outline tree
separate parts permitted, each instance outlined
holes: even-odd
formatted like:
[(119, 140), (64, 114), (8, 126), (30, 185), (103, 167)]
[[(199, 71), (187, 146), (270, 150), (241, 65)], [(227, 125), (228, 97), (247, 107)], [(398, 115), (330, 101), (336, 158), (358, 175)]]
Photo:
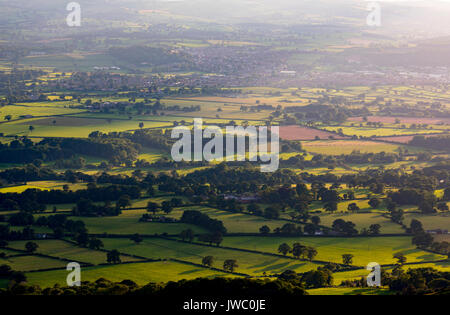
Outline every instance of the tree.
[(75, 243), (76, 241), (78, 245), (82, 247), (86, 247), (89, 243), (89, 237), (85, 230), (75, 234), (74, 237)]
[(397, 253), (393, 255), (393, 258), (398, 260), (397, 261), (399, 265), (403, 265), (405, 264), (407, 260), (406, 256), (403, 253), (399, 252), (401, 253)]
[(135, 244), (139, 245), (143, 240), (143, 237), (141, 236), (137, 233), (135, 234), (129, 239), (135, 242)]
[(435, 212), (433, 203), (431, 201), (425, 200), (420, 203), (418, 208), (422, 213), (427, 214), (433, 213)]
[(391, 200), (389, 199), (387, 199), (386, 202), (386, 207), (388, 211), (392, 213), (393, 212), (397, 209), (397, 204)]
[(373, 235), (377, 235), (380, 234), (381, 229), (381, 225), (377, 224), (374, 224), (370, 225), (369, 229), (369, 233)]
[(26, 282), (27, 281), (27, 277), (26, 276), (23, 272), (19, 271), (13, 271), (10, 275), (9, 277), (13, 282), (18, 283)]
[(223, 269), (230, 272), (234, 272), (235, 269), (239, 267), (236, 260), (232, 259), (228, 259), (230, 260), (225, 260), (223, 265)]
[(192, 242), (194, 238), (194, 231), (193, 233), (192, 229), (186, 229), (188, 230), (184, 230), (180, 233), (180, 237), (181, 237), (183, 241), (187, 241)]
[(147, 192), (148, 196), (153, 197), (155, 194), (155, 190), (153, 186), (151, 185), (147, 188)]
[(31, 132), (35, 129), (33, 125), (32, 127), (30, 124), (29, 129), (30, 133)]
[(88, 243), (88, 247), (91, 249), (98, 250), (105, 246), (104, 245), (102, 241), (99, 239), (95, 238), (91, 238)]
[(350, 254), (343, 254), (342, 257), (344, 266), (345, 265), (352, 265), (353, 261), (354, 255)]
[(214, 262), (214, 257), (212, 256), (205, 256), (207, 257), (203, 257), (202, 261), (202, 265), (206, 266), (207, 267), (212, 267), (212, 266)]
[(305, 232), (310, 235), (315, 235), (316, 231), (316, 225), (312, 224), (306, 224), (305, 228), (304, 229)]
[(223, 240), (223, 236), (221, 232), (216, 231), (215, 233), (211, 235), (211, 242), (217, 244), (215, 245), (220, 246), (220, 244), (221, 244)]
[(443, 200), (446, 201), (450, 201), (450, 187), (449, 187), (445, 189), (444, 192)]
[(401, 224), (403, 220), (403, 213), (404, 213), (402, 209), (394, 209), (391, 213), (391, 220), (396, 223)]
[(278, 252), (284, 255), (285, 256), (291, 251), (291, 247), (288, 244), (284, 243), (280, 245), (278, 249)]
[(355, 199), (355, 195), (354, 191), (351, 190), (347, 192), (347, 195), (349, 200), (353, 200)]
[(10, 120), (11, 122), (12, 116), (11, 115), (7, 115), (3, 118), (9, 122)]
[(258, 204), (252, 203), (247, 206), (247, 211), (252, 214), (259, 213), (261, 213), (261, 208)]
[(412, 234), (416, 235), (424, 232), (423, 226), (421, 222), (415, 219), (413, 219), (410, 224), (410, 230)]
[(321, 269), (309, 271), (302, 275), (302, 280), (308, 288), (315, 288), (324, 287), (332, 285), (333, 281), (332, 272), (326, 268)]
[(268, 219), (278, 219), (280, 215), (280, 213), (278, 209), (273, 207), (267, 207), (264, 211), (264, 217)]
[(262, 226), (259, 230), (259, 232), (263, 235), (267, 235), (269, 234), (271, 230), (270, 229), (267, 225)]
[(412, 240), (412, 243), (417, 246), (423, 248), (427, 248), (432, 245), (432, 244), (434, 240), (433, 236), (427, 233), (423, 232), (422, 232), (415, 235)]
[(147, 207), (147, 212), (153, 212), (154, 215), (158, 210), (159, 208), (159, 205), (157, 203), (153, 202), (148, 202)]
[(356, 225), (353, 222), (349, 221), (347, 222), (342, 219), (338, 219), (333, 222), (332, 227), (333, 231), (349, 235), (349, 236), (358, 234), (358, 232), (355, 228)]
[(359, 211), (360, 210), (359, 206), (355, 203), (352, 203), (348, 205), (348, 211), (353, 212)]
[(163, 201), (161, 206), (162, 210), (165, 214), (167, 214), (171, 213), (173, 209), (172, 205), (170, 201)]
[(300, 243), (296, 243), (293, 245), (292, 252), (293, 256), (298, 259), (302, 256), (304, 255), (305, 249), (306, 247), (300, 244)]
[(440, 202), (437, 206), (438, 210), (442, 211), (443, 212), (448, 212), (449, 210), (449, 208), (447, 204), (443, 202), (441, 204)]
[(117, 202), (117, 207), (124, 209), (125, 208), (131, 206), (131, 200), (130, 196), (126, 195), (122, 195)]
[(306, 255), (310, 262), (311, 261), (313, 260), (316, 255), (317, 257), (318, 252), (317, 251), (314, 247), (307, 247), (306, 250)]
[(107, 253), (107, 262), (111, 264), (117, 264), (121, 263), (120, 253), (116, 250), (115, 249)]
[(338, 206), (337, 202), (329, 202), (324, 205), (324, 209), (329, 212), (334, 212), (338, 210)]
[(320, 224), (321, 220), (319, 216), (315, 216), (311, 217), (311, 222), (316, 226), (318, 226)]
[(179, 207), (183, 205), (183, 200), (179, 198), (172, 198), (170, 202), (172, 207), (177, 208), (175, 207)]
[(209, 243), (211, 246), (213, 242), (212, 243), (212, 238), (211, 234), (202, 234), (198, 236), (198, 241), (206, 243)]
[(373, 209), (375, 209), (379, 207), (381, 203), (380, 199), (376, 198), (371, 198), (368, 203)]
[(32, 241), (25, 243), (25, 248), (28, 253), (33, 253), (37, 250), (39, 246), (34, 242), (30, 242)]
[(139, 123), (139, 127), (141, 130), (144, 126), (144, 123), (142, 122)]

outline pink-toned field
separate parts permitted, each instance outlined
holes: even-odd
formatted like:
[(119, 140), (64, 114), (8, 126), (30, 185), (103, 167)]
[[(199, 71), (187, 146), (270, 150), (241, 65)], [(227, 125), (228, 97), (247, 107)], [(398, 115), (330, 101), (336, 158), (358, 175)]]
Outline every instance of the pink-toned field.
[(301, 126), (291, 125), (293, 126), (280, 126), (280, 138), (286, 140), (314, 140), (318, 139), (323, 140), (327, 140), (331, 137), (338, 140), (347, 139), (350, 137), (340, 136), (334, 133), (329, 132)]
[[(417, 135), (406, 135), (404, 136), (400, 136), (382, 137), (377, 137), (377, 140), (385, 141), (402, 144), (407, 144)], [(421, 135), (427, 138), (431, 137), (442, 136), (442, 134), (437, 134), (433, 135)]]
[[(396, 123), (397, 118), (401, 124), (427, 124), (431, 125), (444, 124), (450, 124), (450, 118), (430, 118), (408, 117), (403, 117), (383, 116), (368, 116), (367, 119), (368, 122), (378, 122), (392, 124)], [(347, 120), (355, 122), (364, 122), (363, 117), (351, 117)]]
[(392, 137), (378, 137), (377, 140), (379, 140), (391, 142), (404, 144), (408, 144), (414, 137), (415, 136), (394, 136)]

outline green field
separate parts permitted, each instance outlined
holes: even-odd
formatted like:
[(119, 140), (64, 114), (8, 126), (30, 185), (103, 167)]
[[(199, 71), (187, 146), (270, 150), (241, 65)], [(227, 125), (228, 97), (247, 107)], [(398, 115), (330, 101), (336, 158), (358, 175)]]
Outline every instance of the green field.
[(254, 276), (266, 274), (268, 275), (276, 273), (280, 273), (286, 270), (294, 270), (298, 272), (303, 272), (317, 268), (317, 265), (309, 262), (277, 257), (226, 249), (179, 242), (161, 239), (145, 239), (140, 245), (135, 245), (131, 240), (121, 239), (102, 239), (107, 249), (116, 249), (123, 253), (131, 254), (152, 259), (158, 259), (175, 258), (194, 263), (201, 264), (203, 256), (213, 256), (215, 259), (214, 267), (221, 269), (225, 260), (230, 259), (235, 259), (240, 266), (234, 271), (247, 274)]
[(409, 129), (387, 128), (361, 127), (352, 127), (330, 126), (326, 126), (322, 129), (329, 131), (338, 132), (341, 128), (344, 135), (351, 136), (355, 135), (359, 137), (380, 137), (402, 135), (429, 134), (433, 134), (442, 133), (442, 130), (420, 129)]
[(12, 186), (8, 187), (0, 188), (0, 193), (21, 193), (28, 189), (51, 190), (62, 190), (64, 185), (68, 185), (70, 190), (77, 190), (86, 189), (87, 184), (83, 183), (77, 183), (75, 184), (67, 182), (57, 181), (31, 181), (24, 185)]
[(321, 220), (321, 224), (326, 226), (331, 227), (334, 221), (338, 219), (342, 219), (346, 221), (350, 221), (356, 224), (356, 228), (359, 232), (364, 228), (369, 228), (369, 226), (373, 224), (377, 224), (381, 225), (381, 234), (402, 234), (406, 232), (401, 228), (401, 226), (393, 222), (389, 219), (383, 216), (379, 213), (359, 213), (355, 214), (349, 213), (344, 214), (340, 213), (334, 214), (327, 214), (319, 215)]
[(11, 115), (12, 120), (18, 119), (22, 116), (32, 115), (34, 117), (40, 117), (60, 115), (72, 114), (84, 112), (82, 109), (70, 108), (62, 106), (57, 106), (57, 104), (45, 103), (45, 105), (40, 105), (44, 103), (38, 103), (38, 106), (32, 103), (28, 104), (29, 103), (21, 105), (11, 105), (0, 107), (0, 121), (6, 121), (5, 116)]
[(164, 157), (168, 157), (166, 153), (165, 155), (163, 152), (157, 150), (145, 148), (143, 152), (142, 153), (138, 155), (137, 159), (140, 160), (144, 160), (150, 163), (153, 163), (159, 160)]
[(21, 59), (21, 63), (26, 66), (32, 66), (57, 68), (61, 71), (72, 71), (75, 69), (78, 71), (93, 71), (95, 67), (109, 67), (118, 65), (116, 60), (112, 57), (106, 54), (91, 53), (81, 54), (75, 53), (77, 54), (63, 54), (39, 56), (31, 56)]
[[(139, 220), (146, 211), (147, 210), (132, 210), (130, 211), (124, 211), (120, 216), (114, 217), (95, 217), (81, 218), (82, 221), (84, 221), (89, 232), (93, 234), (101, 234), (105, 233), (112, 234), (134, 234), (136, 233), (150, 235), (166, 233), (171, 234), (179, 234), (182, 230), (191, 229), (197, 233), (203, 233), (206, 231), (196, 226), (182, 223), (177, 223), (139, 222)], [(72, 218), (78, 220), (81, 219), (79, 218)]]
[[(54, 257), (62, 258), (72, 260), (78, 262), (94, 264), (101, 264), (106, 263), (106, 253), (101, 251), (93, 250), (86, 248), (82, 248), (67, 242), (60, 240), (42, 240), (40, 241), (35, 241), (39, 247), (36, 252), (42, 254)], [(16, 241), (8, 243), (10, 248), (24, 250), (26, 241)], [(126, 256), (121, 256), (122, 262), (138, 261), (138, 259)]]
[(222, 244), (225, 246), (276, 253), (280, 244), (285, 243), (291, 245), (298, 242), (304, 245), (316, 247), (318, 254), (315, 259), (325, 261), (329, 261), (337, 263), (342, 263), (342, 254), (354, 254), (353, 264), (359, 266), (365, 266), (371, 262), (376, 262), (382, 265), (395, 263), (397, 261), (393, 257), (394, 253), (403, 252), (407, 258), (408, 262), (424, 262), (445, 259), (445, 256), (433, 254), (416, 249), (411, 243), (411, 237), (367, 237), (345, 238), (340, 237), (336, 238), (330, 237), (246, 237), (227, 237)]
[[(353, 280), (357, 279), (366, 278), (370, 272), (364, 269), (359, 269), (359, 270), (340, 272), (333, 273), (334, 280), (334, 284), (337, 285), (341, 284), (342, 281), (349, 280)], [(410, 269), (425, 268), (433, 268), (442, 271), (448, 271), (450, 267), (450, 261), (446, 261), (442, 262), (434, 263), (414, 264), (408, 265), (402, 267), (403, 270), (406, 271)], [(392, 271), (392, 267), (383, 268), (388, 272)]]
[(18, 256), (16, 257), (8, 257), (4, 259), (0, 259), (0, 265), (9, 265), (13, 270), (22, 271), (28, 271), (44, 269), (55, 268), (62, 268), (66, 267), (67, 263), (57, 259), (47, 258), (36, 256)]
[[(31, 119), (16, 121), (8, 123), (4, 123), (0, 125), (0, 132), (6, 135), (14, 135), (38, 137), (75, 137), (86, 138), (92, 131), (99, 131), (105, 133), (116, 131), (122, 131), (135, 130), (139, 129), (139, 125), (140, 121), (134, 120), (114, 120), (108, 121), (105, 119), (95, 119), (67, 117), (52, 117), (54, 118), (35, 119)], [(172, 123), (166, 122), (145, 122), (144, 128), (158, 128), (172, 126)], [(30, 132), (28, 127), (32, 125), (35, 129)], [(53, 121), (57, 121), (54, 125)]]
[[(104, 278), (112, 281), (119, 282), (123, 280), (131, 280), (140, 285), (144, 285), (152, 282), (157, 283), (171, 281), (178, 281), (184, 279), (193, 279), (201, 277), (207, 277), (228, 276), (228, 274), (213, 271), (205, 268), (174, 262), (165, 261), (161, 262), (138, 263), (91, 267), (81, 269), (81, 281), (95, 281), (100, 278)], [(28, 282), (32, 284), (37, 284), (43, 287), (51, 287), (55, 284), (65, 285), (68, 272), (63, 270), (45, 272), (27, 273)]]
[(286, 221), (265, 219), (265, 218), (242, 213), (234, 213), (230, 212), (207, 207), (196, 206), (192, 207), (184, 207), (171, 213), (170, 217), (181, 218), (183, 211), (190, 210), (197, 210), (208, 215), (210, 217), (222, 221), (224, 225), (229, 233), (259, 233), (259, 229), (266, 224), (272, 230), (281, 227), (287, 223)]
[(409, 225), (412, 219), (418, 220), (422, 223), (425, 230), (445, 229), (448, 230), (450, 229), (450, 213), (428, 214), (426, 215), (418, 213), (407, 213), (404, 217), (404, 224)]

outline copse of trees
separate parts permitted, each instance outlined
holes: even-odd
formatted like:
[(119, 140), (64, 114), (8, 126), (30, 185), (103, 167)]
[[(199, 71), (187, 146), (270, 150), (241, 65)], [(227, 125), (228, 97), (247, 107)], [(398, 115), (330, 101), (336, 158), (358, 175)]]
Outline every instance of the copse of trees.
[[(318, 254), (317, 250), (313, 247), (309, 246), (305, 246), (299, 243), (294, 243), (291, 250), (290, 251), (295, 258), (300, 259), (300, 258), (305, 259), (312, 261), (317, 254)], [(279, 249), (280, 251), (280, 249), (284, 251), (286, 249), (284, 244), (281, 244)]]
[(343, 254), (342, 257), (344, 266), (345, 265), (351, 265), (353, 262), (354, 255), (350, 254)]
[(344, 234), (350, 236), (357, 235), (359, 231), (355, 229), (356, 225), (352, 222), (350, 221), (346, 221), (342, 219), (338, 219), (333, 222), (332, 226), (332, 230), (340, 234)]
[(8, 241), (23, 240), (27, 240), (34, 239), (35, 235), (34, 231), (31, 227), (27, 226), (21, 231), (12, 230), (9, 225), (0, 225), (0, 247), (4, 247), (8, 245)]
[(111, 264), (117, 264), (121, 263), (120, 253), (116, 250), (115, 249), (110, 251), (108, 251), (106, 257), (107, 255), (107, 262)]
[(21, 210), (28, 212), (42, 211), (45, 210), (45, 204), (59, 204), (76, 203), (82, 200), (89, 200), (93, 202), (108, 201), (118, 201), (122, 196), (127, 195), (131, 198), (135, 199), (140, 197), (140, 190), (137, 186), (113, 185), (110, 186), (102, 187), (94, 187), (82, 190), (73, 191), (55, 190), (49, 190), (49, 191), (34, 189), (29, 189), (21, 193), (12, 193), (0, 194), (0, 211)]
[(402, 205), (417, 205), (423, 213), (431, 213), (435, 212), (435, 208), (437, 201), (437, 199), (433, 191), (422, 190), (410, 189), (401, 189), (398, 191), (389, 193), (388, 196), (391, 200), (397, 204)]
[(25, 245), (25, 250), (29, 253), (33, 254), (39, 247), (37, 243), (29, 241)]
[(122, 164), (136, 159), (141, 147), (127, 139), (111, 138), (98, 138), (92, 137), (87, 139), (77, 138), (47, 138), (35, 144), (25, 137), (20, 139), (14, 140), (8, 144), (0, 144), (0, 163), (31, 163), (37, 160), (47, 161), (46, 162), (73, 158), (77, 154), (93, 156), (107, 159), (115, 164)]
[(72, 214), (75, 216), (87, 216), (85, 217), (94, 216), (118, 216), (121, 212), (121, 208), (119, 204), (114, 207), (106, 203), (103, 205), (98, 205), (94, 204), (91, 200), (82, 198), (78, 201), (76, 205), (72, 210)]
[(187, 210), (184, 211), (180, 221), (184, 223), (192, 224), (200, 226), (204, 228), (213, 232), (218, 232), (222, 234), (226, 234), (228, 232), (224, 226), (222, 221), (214, 219), (211, 219), (208, 215), (196, 210)]
[(287, 159), (281, 159), (280, 162), (281, 167), (293, 167), (302, 169), (309, 168), (334, 168), (348, 164), (388, 164), (396, 162), (402, 159), (402, 156), (392, 153), (387, 153), (383, 152), (377, 153), (362, 153), (355, 151), (350, 154), (344, 155), (328, 155), (316, 154), (311, 160), (307, 160), (301, 155), (292, 156)]
[(344, 122), (348, 117), (353, 116), (365, 116), (370, 114), (367, 108), (349, 108), (336, 105), (348, 102), (342, 98), (338, 97), (330, 97), (326, 95), (321, 98), (315, 103), (310, 105), (304, 106), (290, 106), (285, 109), (289, 113), (293, 113), (297, 119), (303, 120), (320, 121), (328, 123), (331, 122)]
[(202, 258), (202, 265), (206, 266), (207, 267), (212, 267), (214, 262), (214, 257), (212, 256), (206, 256)]
[[(9, 265), (0, 265), (0, 279), (6, 279), (11, 281), (16, 284), (22, 283), (26, 281), (27, 280), (26, 275), (22, 272), (13, 270)], [(0, 289), (0, 296), (2, 292)]]
[(390, 290), (397, 292), (402, 295), (410, 295), (439, 294), (446, 295), (450, 294), (450, 272), (446, 271), (439, 271), (432, 268), (420, 268), (416, 269), (410, 269), (406, 272), (401, 272), (397, 274), (390, 275), (387, 280)]
[[(410, 269), (405, 272), (400, 265), (398, 266), (390, 273), (383, 269), (381, 271), (381, 285), (389, 287), (389, 290), (398, 295), (446, 295), (450, 294), (450, 272), (446, 271), (441, 271), (431, 268), (418, 268)], [(340, 286), (353, 287), (367, 287), (367, 281), (364, 277), (359, 280), (351, 281), (344, 281)]]
[(215, 232), (211, 234), (203, 234), (198, 236), (198, 240), (201, 242), (209, 243), (210, 245), (215, 244), (219, 247), (223, 240), (223, 236), (221, 232)]
[(307, 272), (302, 274), (298, 274), (291, 270), (287, 270), (280, 274), (277, 278), (286, 281), (296, 286), (300, 287), (304, 287), (309, 289), (318, 288), (322, 288), (332, 286), (334, 281), (332, 273), (334, 266), (328, 265), (324, 265), (326, 266), (316, 268), (318, 270), (311, 270)]
[(449, 150), (450, 146), (450, 136), (446, 135), (442, 136), (424, 137), (426, 136), (417, 135), (419, 136), (414, 136), (414, 138), (408, 143), (411, 145), (416, 146), (423, 147), (436, 150)]
[(235, 269), (239, 267), (236, 260), (232, 259), (227, 259), (229, 260), (225, 260), (223, 265), (223, 269), (227, 271), (233, 273)]
[(298, 236), (303, 234), (301, 226), (298, 226), (292, 223), (286, 223), (280, 228), (278, 228), (274, 229), (274, 233), (276, 234), (288, 236)]
[(87, 233), (87, 230), (83, 221), (79, 220), (72, 220), (67, 218), (69, 217), (65, 214), (54, 214), (56, 215), (45, 216), (41, 216), (33, 223), (37, 226), (44, 227), (44, 226), (48, 227), (53, 230), (54, 236), (58, 238), (62, 238), (66, 232), (69, 233), (74, 234)]

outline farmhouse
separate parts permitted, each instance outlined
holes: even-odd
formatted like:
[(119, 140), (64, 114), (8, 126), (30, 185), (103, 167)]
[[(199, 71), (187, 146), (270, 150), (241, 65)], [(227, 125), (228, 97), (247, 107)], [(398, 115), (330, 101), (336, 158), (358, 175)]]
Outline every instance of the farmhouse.
[(244, 203), (248, 203), (257, 202), (260, 198), (256, 196), (242, 196), (228, 195), (224, 195), (224, 199), (227, 200), (235, 200)]
[(445, 234), (449, 234), (448, 231), (449, 230), (434, 229), (436, 230), (427, 230), (426, 232), (429, 234), (440, 235)]

